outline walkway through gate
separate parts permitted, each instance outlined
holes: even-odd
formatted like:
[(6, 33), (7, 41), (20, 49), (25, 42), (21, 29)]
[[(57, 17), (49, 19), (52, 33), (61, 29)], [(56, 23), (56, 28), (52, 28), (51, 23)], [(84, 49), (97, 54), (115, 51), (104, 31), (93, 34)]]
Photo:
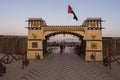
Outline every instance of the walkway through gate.
[(70, 26), (72, 25), (68, 26), (62, 25), (63, 26), (57, 25), (58, 26), (47, 25), (45, 21), (41, 18), (30, 18), (26, 21), (28, 21), (28, 45), (27, 54), (27, 58), (31, 58), (33, 59), (37, 56), (35, 55), (40, 55), (40, 59), (43, 59), (44, 58), (43, 55), (45, 52), (46, 51), (45, 44), (46, 43), (48, 38), (51, 36), (53, 36), (57, 34), (69, 34), (74, 35), (78, 37), (85, 43), (83, 49), (84, 51), (83, 52), (85, 55), (85, 60), (88, 61), (101, 61), (103, 60), (102, 45), (102, 19), (100, 18), (88, 18), (84, 21), (82, 25), (74, 26)]

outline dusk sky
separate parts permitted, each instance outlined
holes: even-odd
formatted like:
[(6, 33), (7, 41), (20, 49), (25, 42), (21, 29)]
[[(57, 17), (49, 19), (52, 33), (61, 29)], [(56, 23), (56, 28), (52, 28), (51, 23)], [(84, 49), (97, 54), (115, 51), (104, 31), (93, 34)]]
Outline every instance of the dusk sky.
[[(106, 22), (103, 22), (103, 27), (105, 28), (103, 31), (103, 36), (120, 37), (120, 0), (0, 0), (0, 35), (27, 35), (27, 29), (24, 28), (27, 27), (27, 22), (24, 21), (28, 19), (29, 18), (42, 18), (46, 21), (47, 25), (81, 25), (83, 21), (84, 20), (89, 17), (101, 17)], [(74, 20), (72, 14), (68, 14), (67, 11), (68, 5), (71, 5), (78, 18), (78, 21)]]

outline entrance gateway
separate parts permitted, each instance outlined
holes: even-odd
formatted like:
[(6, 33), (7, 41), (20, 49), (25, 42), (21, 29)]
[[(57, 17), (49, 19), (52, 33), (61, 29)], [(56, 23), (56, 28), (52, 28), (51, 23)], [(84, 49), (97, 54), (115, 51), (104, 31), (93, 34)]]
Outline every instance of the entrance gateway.
[(40, 59), (42, 59), (45, 57), (43, 56), (46, 50), (45, 46), (46, 46), (47, 39), (51, 36), (57, 34), (72, 34), (80, 38), (81, 40), (81, 37), (84, 43), (85, 41), (84, 55), (85, 53), (85, 61), (92, 61), (94, 57), (94, 61), (102, 61), (103, 59), (103, 54), (102, 50), (103, 52), (102, 43), (102, 19), (100, 18), (88, 18), (84, 21), (82, 25), (80, 25), (76, 26), (76, 25), (73, 26), (69, 25), (71, 26), (61, 25), (63, 26), (59, 25), (56, 26), (52, 25), (47, 25), (45, 21), (41, 18), (30, 18), (27, 20), (28, 24), (28, 28), (27, 26), (28, 32), (28, 36), (27, 53), (27, 58), (30, 59), (35, 59), (36, 55), (40, 54)]

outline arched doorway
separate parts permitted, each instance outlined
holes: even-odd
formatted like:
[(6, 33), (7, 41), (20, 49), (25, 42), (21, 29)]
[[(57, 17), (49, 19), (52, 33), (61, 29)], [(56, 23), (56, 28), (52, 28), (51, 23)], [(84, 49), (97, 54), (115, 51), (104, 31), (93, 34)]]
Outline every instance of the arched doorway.
[[(56, 35), (63, 34), (65, 36), (65, 35), (72, 35), (76, 37), (79, 38), (79, 42), (74, 42), (74, 41), (72, 41), (73, 42), (73, 44), (71, 44), (73, 48), (74, 47), (74, 48), (78, 46), (78, 43), (81, 43), (79, 45), (81, 47), (79, 48), (79, 54), (78, 55), (80, 54), (81, 55), (84, 57), (85, 56), (85, 51), (86, 51), (86, 40), (83, 40), (83, 36), (80, 35), (81, 35), (73, 32), (69, 32), (69, 31), (54, 32), (54, 33), (49, 34), (45, 36), (45, 40), (43, 41), (43, 53), (45, 55), (47, 53), (47, 47), (48, 47), (47, 42), (49, 40), (49, 38)], [(68, 45), (66, 40), (64, 40), (65, 41), (66, 46), (68, 47), (68, 46), (71, 46), (69, 44)], [(57, 46), (60, 45), (59, 42)], [(54, 44), (52, 45), (53, 46)], [(62, 43), (60, 42), (60, 43)], [(74, 44), (74, 45), (73, 45)]]

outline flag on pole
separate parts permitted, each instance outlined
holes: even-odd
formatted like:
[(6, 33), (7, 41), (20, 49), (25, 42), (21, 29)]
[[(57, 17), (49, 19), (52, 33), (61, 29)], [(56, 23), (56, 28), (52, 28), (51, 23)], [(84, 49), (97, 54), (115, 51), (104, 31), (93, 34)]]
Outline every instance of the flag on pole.
[(68, 5), (68, 13), (72, 13), (73, 11), (70, 5)]
[(68, 13), (72, 13), (74, 17), (72, 18), (78, 21), (78, 19), (71, 6), (69, 4), (68, 6)]

